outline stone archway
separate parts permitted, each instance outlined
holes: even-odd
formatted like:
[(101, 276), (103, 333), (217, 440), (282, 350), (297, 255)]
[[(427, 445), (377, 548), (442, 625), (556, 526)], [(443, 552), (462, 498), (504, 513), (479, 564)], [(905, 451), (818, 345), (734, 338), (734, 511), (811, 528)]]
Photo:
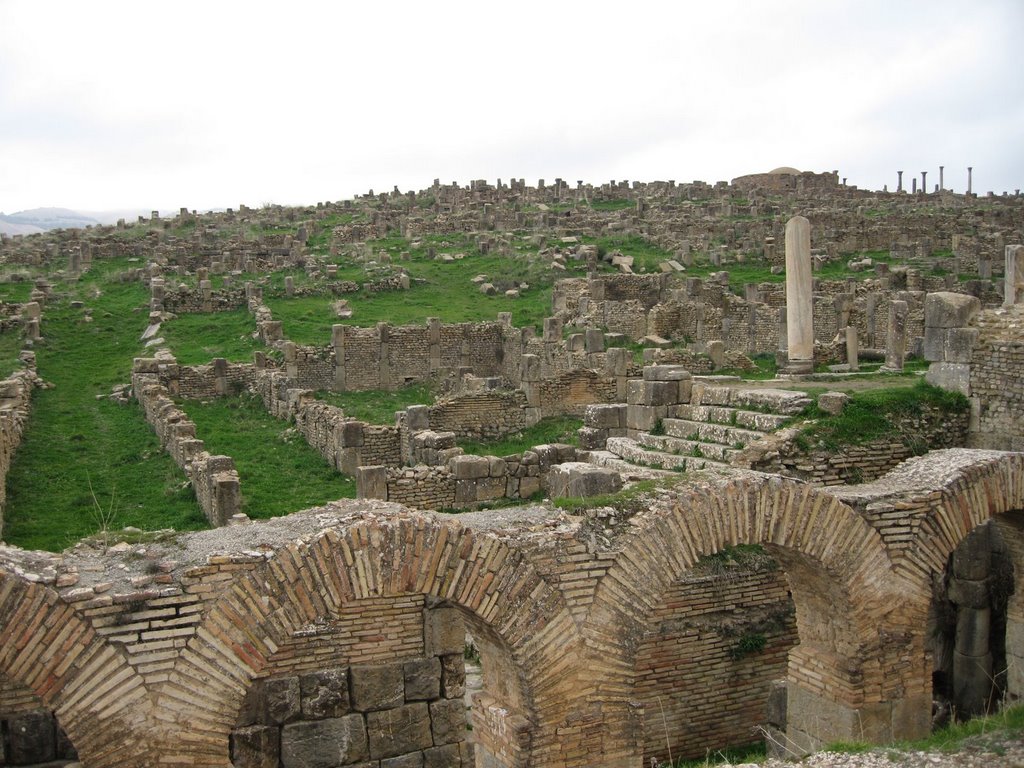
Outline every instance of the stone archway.
[[(228, 736), (250, 683), (267, 669), (275, 653), (296, 635), (360, 600), (414, 595), (436, 597), (457, 607), (500, 640), (518, 677), (516, 710), (528, 721), (532, 736), (528, 754), (519, 756), (537, 765), (558, 764), (566, 740), (555, 731), (572, 703), (579, 663), (578, 633), (559, 593), (545, 582), (523, 555), (491, 535), (473, 531), (452, 520), (444, 521), (424, 514), (404, 513), (392, 516), (361, 520), (345, 527), (327, 529), (308, 542), (284, 547), (265, 565), (238, 579), (207, 613), (160, 694), (157, 709), (166, 720), (166, 738), (158, 749), (199, 765), (228, 766)], [(509, 753), (520, 754), (517, 745), (508, 743)]]
[(82, 762), (93, 768), (110, 768), (127, 765), (147, 766), (144, 739), (124, 739), (124, 732), (146, 733), (150, 703), (142, 679), (128, 663), (123, 653), (105, 640), (50, 588), (0, 570), (0, 671), (12, 684), (22, 687), (38, 700), (45, 711), (52, 712), (75, 747)]
[[(676, 582), (702, 557), (739, 544), (762, 544), (781, 564), (788, 578), (795, 606), (800, 643), (790, 654), (788, 669), (788, 735), (800, 750), (838, 739), (882, 741), (926, 733), (930, 714), (930, 671), (922, 638), (910, 629), (924, 617), (926, 599), (914, 599), (908, 607), (903, 603), (912, 586), (894, 572), (882, 539), (856, 512), (824, 491), (781, 478), (745, 477), (724, 484), (688, 487), (632, 519), (633, 531), (598, 590), (587, 631), (590, 668), (599, 667), (590, 696), (615, 702), (632, 696), (636, 680), (635, 651), (653, 612)], [(621, 765), (637, 765), (642, 755), (636, 736), (621, 729), (610, 732), (607, 751), (621, 756)]]

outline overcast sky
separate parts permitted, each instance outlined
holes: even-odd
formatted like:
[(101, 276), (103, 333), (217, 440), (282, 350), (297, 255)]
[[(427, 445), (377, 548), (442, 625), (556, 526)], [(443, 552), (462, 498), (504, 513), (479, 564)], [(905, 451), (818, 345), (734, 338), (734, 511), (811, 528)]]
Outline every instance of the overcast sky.
[(427, 188), (435, 178), (464, 184), (473, 179), (651, 180), (724, 180), (785, 165), (813, 171), (835, 170), (861, 188), (895, 187), (898, 168), (909, 178), (927, 169), (929, 189), (944, 164), (946, 187), (964, 191), (967, 165), (974, 166), (974, 192), (1024, 188), (1024, 2), (1018, 0), (655, 2), (631, 1), (403, 2), (110, 1), (0, 0), (0, 212), (56, 205), (85, 211), (118, 208), (196, 209), (345, 199), (366, 191)]

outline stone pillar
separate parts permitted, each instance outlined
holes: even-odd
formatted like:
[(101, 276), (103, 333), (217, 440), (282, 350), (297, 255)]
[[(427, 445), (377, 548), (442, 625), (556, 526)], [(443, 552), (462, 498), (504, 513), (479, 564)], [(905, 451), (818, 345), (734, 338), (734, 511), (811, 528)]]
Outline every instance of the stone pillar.
[(916, 195), (917, 191), (917, 180), (915, 176), (913, 179), (912, 177), (912, 184), (911, 193)]
[(285, 290), (286, 296), (290, 297), (294, 296), (295, 285), (294, 284), (294, 278), (291, 276), (285, 276)]
[(942, 191), (944, 190), (944, 166), (939, 165), (939, 190)]
[(897, 170), (898, 176), (897, 192), (903, 192), (903, 171), (902, 170), (898, 171)]
[(957, 616), (953, 663), (953, 706), (958, 718), (962, 719), (986, 713), (993, 691), (993, 661), (990, 649), (990, 633), (991, 613), (989, 583), (992, 544), (989, 525), (982, 525), (965, 538), (952, 554), (952, 570), (949, 588), (950, 599), (957, 605)]
[(889, 319), (884, 368), (896, 371), (903, 371), (906, 346), (906, 327), (909, 309), (907, 302), (894, 300), (889, 302)]
[(921, 174), (922, 177), (921, 188), (922, 193), (927, 193), (926, 179), (927, 171), (922, 171)]
[(808, 220), (800, 215), (789, 220), (786, 227), (786, 314), (788, 359), (787, 372), (800, 374), (813, 372), (814, 335), (813, 330), (813, 284), (810, 248), (810, 226)]
[(340, 324), (334, 324), (332, 327), (332, 345), (334, 353), (335, 366), (334, 371), (334, 389), (338, 392), (346, 391), (345, 349), (345, 326)]
[(1018, 303), (1024, 303), (1024, 245), (1006, 245), (1005, 250), (1005, 275), (1004, 306), (1011, 306)]
[(855, 372), (859, 370), (858, 349), (858, 337), (856, 327), (852, 326), (847, 326), (845, 330), (845, 334), (847, 361), (850, 371)]
[(389, 390), (393, 389), (393, 385), (391, 373), (390, 354), (390, 325), (385, 322), (380, 322), (377, 326), (379, 341), (379, 387), (384, 390)]
[(972, 185), (972, 173), (973, 169), (972, 167), (968, 167), (967, 195), (971, 195), (973, 190)]
[(433, 373), (440, 370), (441, 366), (441, 323), (439, 318), (435, 317), (427, 318), (429, 349), (428, 347), (429, 363), (429, 371)]

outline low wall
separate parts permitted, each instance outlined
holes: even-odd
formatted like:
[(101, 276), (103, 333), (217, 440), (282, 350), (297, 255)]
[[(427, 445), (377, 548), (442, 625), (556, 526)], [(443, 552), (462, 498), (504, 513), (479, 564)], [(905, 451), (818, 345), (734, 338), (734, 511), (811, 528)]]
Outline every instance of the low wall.
[(0, 382), (0, 536), (2, 536), (6, 503), (6, 479), (15, 453), (20, 445), (30, 411), (32, 391), (39, 382), (35, 372), (35, 359), (32, 353), (23, 353), (22, 358), (30, 367), (24, 370), (18, 371)]
[(503, 457), (467, 455), (453, 455), (444, 466), (418, 465), (414, 467), (394, 468), (379, 466), (362, 466), (356, 473), (358, 499), (379, 499), (401, 503), (419, 509), (442, 509), (465, 508), (502, 499), (526, 499), (546, 488), (546, 477), (551, 466), (576, 460), (576, 449), (569, 444), (536, 445), (533, 450)]
[(134, 395), (142, 407), (147, 420), (154, 429), (162, 446), (173, 458), (189, 478), (199, 504), (211, 525), (222, 526), (234, 515), (241, 512), (240, 481), (232, 459), (227, 456), (212, 455), (206, 451), (203, 441), (196, 438), (196, 427), (183, 411), (176, 406), (167, 388), (160, 383), (160, 359), (136, 358), (132, 376), (132, 388)]
[(806, 451), (798, 428), (785, 429), (753, 443), (736, 456), (732, 463), (736, 466), (792, 477), (819, 485), (857, 484), (876, 480), (904, 461), (925, 451), (965, 446), (968, 439), (969, 413), (948, 413), (933, 406), (922, 406), (917, 415), (900, 418), (895, 421), (897, 435), (833, 450), (815, 446)]

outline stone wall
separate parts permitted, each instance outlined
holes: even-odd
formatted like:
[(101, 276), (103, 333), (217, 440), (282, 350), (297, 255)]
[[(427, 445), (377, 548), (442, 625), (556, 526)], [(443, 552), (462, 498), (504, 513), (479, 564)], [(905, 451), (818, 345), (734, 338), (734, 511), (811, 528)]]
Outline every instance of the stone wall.
[[(107, 548), (83, 544), (59, 555), (0, 546), (0, 672), (11, 682), (0, 689), (26, 688), (59, 717), (84, 763), (95, 768), (166, 763), (226, 766), (240, 713), (255, 712), (252, 727), (270, 727), (256, 748), (270, 750), (291, 723), (371, 741), (371, 706), (359, 707), (358, 679), (374, 679), (391, 692), (392, 722), (408, 723), (377, 746), (419, 765), (438, 744), (431, 702), (435, 679), (445, 686), (445, 656), (457, 655), (461, 627), (447, 644), (436, 644), (424, 613), (446, 607), (463, 617), (483, 656), (484, 692), (473, 701), (473, 737), (478, 760), (487, 765), (587, 768), (596, 753), (614, 765), (648, 764), (656, 699), (638, 697), (637, 671), (656, 668), (683, 681), (688, 661), (672, 641), (699, 626), (711, 647), (686, 646), (686, 654), (707, 660), (726, 652), (728, 665), (704, 664), (705, 680), (736, 691), (747, 678), (733, 678), (739, 651), (774, 650), (770, 626), (757, 603), (785, 589), (754, 578), (743, 591), (755, 605), (747, 620), (718, 595), (741, 597), (730, 580), (704, 585), (690, 575), (713, 555), (727, 574), (735, 545), (759, 544), (780, 564), (796, 607), (798, 642), (788, 654), (786, 735), (801, 749), (840, 739), (887, 740), (918, 737), (930, 731), (932, 662), (927, 637), (933, 583), (960, 542), (989, 519), (1010, 523), (1001, 530), (1016, 574), (1023, 572), (1024, 462), (1020, 454), (954, 449), (909, 461), (877, 483), (833, 489), (751, 474), (727, 479), (708, 476), (635, 499), (634, 503), (573, 515), (539, 505), (453, 516), (420, 514), (382, 501), (342, 501), (282, 518)], [(704, 683), (685, 692), (710, 724), (712, 702)], [(1019, 605), (1008, 610), (1007, 638), (1019, 637)], [(680, 745), (701, 731), (687, 724), (669, 736)], [(648, 692), (669, 691), (650, 674)], [(411, 747), (399, 744), (405, 733), (419, 734)], [(731, 622), (738, 635), (721, 644)], [(427, 699), (409, 694), (422, 683)]]
[(429, 766), (457, 768), (474, 764), (467, 740), (465, 695), (464, 624), (457, 612), (446, 608), (427, 609), (423, 595), (362, 599), (345, 606), (337, 617), (300, 632), (271, 658), (267, 671), (250, 686), (231, 737), (231, 757), (234, 768), (286, 768), (297, 765), (336, 765), (357, 763), (387, 766)]
[(21, 443), (31, 406), (32, 391), (38, 383), (35, 368), (34, 355), (29, 352), (27, 358), (23, 352), (23, 360), (30, 366), (24, 370), (18, 371), (0, 382), (0, 537), (2, 537), (6, 499), (6, 480), (14, 455)]
[(380, 466), (361, 466), (356, 474), (358, 497), (396, 502), (418, 509), (466, 509), (484, 503), (491, 503), (504, 499), (523, 499), (531, 497), (546, 487), (546, 477), (552, 466), (576, 460), (576, 451), (572, 445), (553, 444), (536, 446), (531, 450), (502, 457), (457, 454), (449, 458), (443, 466), (418, 465), (413, 467), (391, 468)]
[(970, 393), (977, 415), (976, 428), (972, 426), (971, 446), (1007, 450), (1024, 450), (1024, 304), (1017, 304), (1011, 307), (982, 313), (977, 324), (979, 336), (970, 358)]
[(168, 389), (161, 384), (160, 358), (148, 359), (136, 358), (132, 376), (132, 391), (143, 409), (146, 419), (154, 429), (164, 450), (168, 452), (189, 478), (199, 504), (211, 525), (222, 526), (234, 515), (241, 512), (241, 498), (239, 478), (232, 459), (227, 456), (212, 455), (206, 451), (203, 441), (196, 438), (196, 426), (175, 404)]
[(819, 485), (830, 486), (874, 481), (908, 459), (926, 451), (966, 446), (968, 442), (969, 412), (952, 413), (932, 406), (922, 406), (917, 414), (898, 417), (894, 423), (896, 435), (834, 450), (819, 446), (808, 446), (797, 428), (787, 428), (765, 437), (741, 451), (731, 462), (736, 466), (784, 475)]
[(672, 759), (703, 757), (711, 751), (760, 740), (750, 725), (769, 721), (766, 710), (771, 683), (786, 676), (788, 653), (797, 641), (795, 615), (785, 576), (766, 555), (758, 562), (741, 564), (725, 552), (675, 584), (652, 613), (650, 625), (636, 656), (636, 696), (643, 704), (645, 719), (644, 763), (655, 757), (661, 764)]

